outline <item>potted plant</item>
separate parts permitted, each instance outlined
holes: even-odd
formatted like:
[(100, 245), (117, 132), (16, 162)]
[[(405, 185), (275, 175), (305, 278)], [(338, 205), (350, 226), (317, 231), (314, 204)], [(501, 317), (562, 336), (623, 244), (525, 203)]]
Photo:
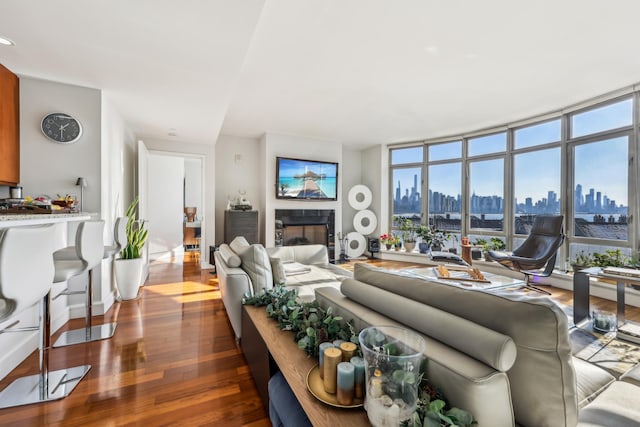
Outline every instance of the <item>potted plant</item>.
[(434, 251), (441, 251), (444, 246), (452, 237), (451, 233), (447, 231), (443, 230), (434, 230), (433, 233), (431, 245), (431, 249)]
[(398, 251), (401, 249), (402, 245), (402, 241), (399, 235), (392, 234), (393, 238), (393, 244), (396, 251)]
[(485, 260), (490, 261), (492, 260), (488, 254), (489, 250), (503, 250), (506, 248), (506, 244), (501, 239), (496, 237), (492, 237), (488, 242), (486, 239), (480, 238), (476, 239), (474, 243), (476, 245), (483, 246), (483, 253), (485, 257)]
[(594, 265), (594, 260), (592, 254), (586, 253), (583, 249), (576, 255), (575, 259), (571, 262), (571, 266), (574, 272), (576, 272), (586, 268), (588, 268)]
[(405, 248), (405, 252), (411, 252), (414, 250), (416, 242), (416, 227), (414, 223), (410, 218), (403, 216), (395, 216), (394, 221), (397, 225), (402, 234), (402, 238)]
[(420, 225), (416, 231), (417, 236), (420, 237), (421, 241), (418, 246), (419, 246), (419, 252), (424, 254), (428, 252), (432, 242), (433, 233), (430, 227), (426, 225)]
[(137, 296), (142, 274), (143, 266), (142, 249), (148, 236), (148, 230), (144, 230), (144, 222), (135, 219), (136, 209), (139, 201), (137, 197), (129, 205), (125, 214), (127, 218), (126, 232), (127, 238), (127, 244), (119, 253), (120, 257), (114, 261), (116, 283), (121, 300), (135, 299)]
[(391, 249), (395, 241), (395, 237), (391, 234), (387, 233), (380, 235), (380, 240), (382, 244), (384, 244), (387, 250)]

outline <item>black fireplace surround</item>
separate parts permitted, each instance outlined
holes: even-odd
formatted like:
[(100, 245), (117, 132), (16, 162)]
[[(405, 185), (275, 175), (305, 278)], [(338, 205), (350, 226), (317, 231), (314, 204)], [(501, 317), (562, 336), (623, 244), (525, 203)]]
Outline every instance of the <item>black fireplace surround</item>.
[(275, 214), (275, 246), (289, 246), (294, 245), (317, 244), (325, 245), (328, 249), (329, 259), (331, 263), (335, 263), (335, 210), (327, 209), (276, 209)]

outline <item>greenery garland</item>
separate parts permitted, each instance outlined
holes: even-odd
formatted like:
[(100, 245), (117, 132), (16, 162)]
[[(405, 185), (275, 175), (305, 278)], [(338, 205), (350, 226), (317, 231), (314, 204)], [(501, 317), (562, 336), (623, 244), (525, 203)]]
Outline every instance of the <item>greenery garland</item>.
[[(246, 305), (265, 306), (268, 317), (276, 320), (280, 329), (294, 332), (294, 338), (299, 348), (305, 351), (308, 356), (318, 358), (319, 343), (340, 339), (357, 343), (359, 352), (358, 332), (354, 330), (352, 321), (345, 322), (341, 316), (335, 316), (331, 307), (325, 309), (319, 306), (317, 300), (310, 302), (302, 302), (298, 297), (297, 289), (286, 289), (281, 284), (270, 289), (253, 296), (244, 296), (242, 303)], [(418, 402), (416, 411), (411, 419), (404, 421), (402, 425), (406, 427), (466, 427), (477, 424), (469, 412), (455, 407), (451, 407), (447, 404), (443, 395), (429, 384), (423, 376), (420, 389), (420, 398)]]

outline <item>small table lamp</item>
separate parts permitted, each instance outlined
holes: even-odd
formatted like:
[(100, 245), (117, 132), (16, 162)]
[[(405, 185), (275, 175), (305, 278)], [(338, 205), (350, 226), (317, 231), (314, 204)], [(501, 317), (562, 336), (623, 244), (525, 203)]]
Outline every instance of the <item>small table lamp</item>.
[(84, 177), (79, 177), (76, 182), (76, 185), (80, 187), (80, 207), (79, 211), (82, 212), (83, 210), (83, 189), (87, 187), (87, 181)]

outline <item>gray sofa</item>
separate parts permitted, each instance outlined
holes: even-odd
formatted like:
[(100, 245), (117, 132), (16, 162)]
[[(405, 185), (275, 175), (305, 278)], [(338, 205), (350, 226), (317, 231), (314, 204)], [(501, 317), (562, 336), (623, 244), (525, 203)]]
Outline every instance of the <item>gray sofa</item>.
[(249, 244), (244, 237), (237, 237), (229, 244), (222, 244), (214, 254), (217, 275), (223, 302), (237, 339), (241, 339), (241, 329), (242, 299), (245, 295), (252, 296), (266, 289), (271, 289), (274, 285), (274, 276), (277, 284), (283, 284), (287, 287), (296, 288), (301, 299), (310, 301), (315, 298), (314, 290), (319, 287), (331, 286), (338, 290), (341, 280), (351, 277), (351, 273), (329, 263), (327, 248), (322, 245), (306, 245), (265, 248), (260, 244)]
[(422, 334), (427, 341), (427, 378), (442, 390), (452, 404), (471, 411), (481, 427), (520, 426), (640, 426), (640, 367), (617, 380), (606, 371), (572, 356), (567, 316), (549, 297), (533, 296), (516, 291), (483, 291), (427, 282), (423, 279), (386, 271), (362, 263), (355, 266), (354, 278), (343, 280), (340, 291), (334, 287), (316, 289), (316, 297), (322, 306), (331, 306), (347, 319), (354, 319), (356, 328), (379, 325), (404, 325)]

